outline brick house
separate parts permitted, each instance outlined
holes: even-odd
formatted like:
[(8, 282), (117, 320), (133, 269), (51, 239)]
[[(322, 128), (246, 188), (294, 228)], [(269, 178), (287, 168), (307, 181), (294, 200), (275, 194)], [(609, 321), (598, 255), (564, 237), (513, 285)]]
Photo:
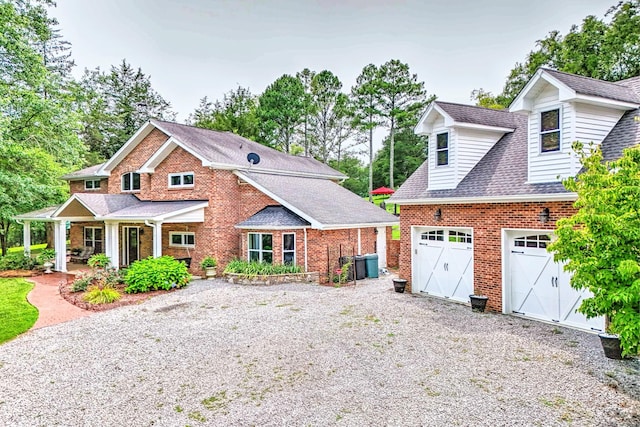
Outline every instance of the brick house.
[(573, 141), (599, 144), (607, 161), (619, 157), (623, 149), (640, 143), (640, 123), (633, 119), (640, 113), (640, 77), (612, 83), (540, 68), (506, 111), (435, 101), (428, 106), (415, 129), (417, 133), (429, 136), (429, 157), (388, 201), (401, 205), (400, 275), (410, 281), (411, 291), (468, 303), (470, 293), (483, 294), (489, 297), (488, 306), (491, 310), (588, 330), (603, 330), (603, 318), (589, 320), (575, 311), (585, 295), (570, 288), (568, 275), (545, 249), (553, 236), (556, 220), (573, 214), (576, 194), (564, 190), (561, 179), (578, 174), (581, 166), (571, 147)]
[[(191, 272), (199, 272), (199, 263), (206, 255), (217, 258), (222, 268), (232, 259), (239, 258), (278, 263), (292, 263), (325, 276), (331, 266), (330, 252), (338, 248), (344, 249), (344, 254), (378, 252), (380, 265), (385, 266), (387, 241), (392, 235), (386, 228), (398, 223), (399, 219), (338, 185), (347, 176), (312, 158), (288, 155), (231, 133), (213, 131), (175, 123), (152, 120), (142, 126), (107, 162), (63, 176), (70, 184), (71, 196), (63, 205), (20, 215), (15, 218), (24, 223), (25, 248), (29, 246), (29, 225), (31, 221), (54, 221), (57, 271), (66, 271), (66, 251), (72, 248), (92, 247), (96, 253), (106, 253), (115, 266), (126, 267), (136, 260), (150, 256), (172, 255), (176, 258), (191, 258)], [(66, 227), (69, 231), (70, 247), (66, 246)]]

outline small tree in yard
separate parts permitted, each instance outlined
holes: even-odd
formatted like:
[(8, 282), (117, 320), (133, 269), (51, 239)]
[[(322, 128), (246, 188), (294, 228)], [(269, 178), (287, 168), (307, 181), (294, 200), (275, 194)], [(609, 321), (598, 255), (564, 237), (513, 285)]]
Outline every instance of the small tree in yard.
[(576, 289), (588, 289), (593, 296), (584, 299), (578, 311), (588, 317), (607, 316), (609, 332), (619, 334), (624, 356), (638, 354), (640, 345), (640, 148), (626, 149), (620, 159), (604, 163), (599, 147), (584, 150), (581, 144), (574, 143), (574, 149), (578, 154), (584, 167), (582, 172), (575, 178), (568, 178), (562, 182), (568, 190), (577, 193), (578, 197), (574, 205), (579, 210), (573, 216), (558, 220), (556, 232), (558, 239), (548, 246), (556, 261), (566, 262), (565, 270), (572, 273), (571, 286)]

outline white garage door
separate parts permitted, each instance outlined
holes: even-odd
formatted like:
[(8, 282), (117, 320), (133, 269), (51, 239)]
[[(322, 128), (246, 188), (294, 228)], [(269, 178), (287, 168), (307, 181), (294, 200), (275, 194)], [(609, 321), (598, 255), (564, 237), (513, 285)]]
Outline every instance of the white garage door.
[(510, 249), (509, 264), (510, 306), (512, 313), (520, 315), (582, 329), (599, 331), (604, 329), (604, 318), (587, 319), (584, 315), (576, 312), (581, 303), (582, 299), (589, 295), (587, 290), (580, 291), (574, 290), (569, 283), (570, 275), (563, 270), (562, 265), (553, 261), (553, 255), (547, 252), (546, 248), (551, 239), (551, 235), (545, 233), (528, 232), (524, 233), (514, 233), (509, 240)]
[(473, 244), (472, 229), (425, 229), (419, 228), (414, 230), (414, 253), (412, 258), (414, 275), (412, 288), (414, 292), (419, 292), (463, 302), (469, 302), (469, 295), (473, 293)]

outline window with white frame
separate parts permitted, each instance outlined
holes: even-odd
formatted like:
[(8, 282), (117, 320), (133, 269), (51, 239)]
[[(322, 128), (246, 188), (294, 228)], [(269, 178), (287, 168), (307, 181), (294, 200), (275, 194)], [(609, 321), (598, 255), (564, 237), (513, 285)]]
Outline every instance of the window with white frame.
[(93, 180), (85, 180), (84, 182), (84, 186), (85, 190), (95, 190), (100, 189), (100, 179), (97, 179)]
[(448, 165), (449, 135), (448, 131), (443, 133), (436, 134), (436, 162), (437, 166), (443, 166)]
[(296, 256), (295, 237), (295, 233), (284, 233), (282, 236), (282, 250), (283, 264), (296, 265)]
[(84, 227), (84, 247), (93, 247), (96, 254), (104, 252), (103, 247), (103, 231), (101, 227)]
[(192, 188), (194, 185), (194, 172), (186, 172), (184, 173), (176, 173), (168, 175), (168, 184), (169, 188)]
[(272, 234), (254, 233), (249, 233), (248, 236), (249, 241), (248, 244), (248, 257), (249, 261), (255, 261), (269, 263), (273, 263), (273, 238)]
[(560, 109), (553, 109), (555, 110), (544, 111), (540, 113), (540, 149), (541, 153), (559, 151), (560, 149)]
[(122, 175), (122, 191), (135, 191), (140, 190), (140, 173), (130, 172)]
[(188, 247), (190, 248), (195, 247), (195, 233), (191, 232), (169, 232), (169, 245), (173, 247)]

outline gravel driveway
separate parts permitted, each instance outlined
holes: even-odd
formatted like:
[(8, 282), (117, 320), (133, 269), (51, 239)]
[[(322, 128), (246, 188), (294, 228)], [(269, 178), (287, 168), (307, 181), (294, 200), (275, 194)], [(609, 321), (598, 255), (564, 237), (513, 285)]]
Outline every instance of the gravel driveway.
[(355, 426), (372, 425), (519, 425), (636, 426), (640, 424), (640, 361), (607, 361), (595, 335), (507, 316), (474, 313), (466, 306), (435, 299), (395, 293), (388, 277), (351, 287), (335, 288), (305, 284), (251, 287), (208, 281), (193, 282), (189, 287), (136, 306), (124, 307), (67, 323), (36, 330), (0, 346), (0, 426), (136, 426), (265, 425)]

